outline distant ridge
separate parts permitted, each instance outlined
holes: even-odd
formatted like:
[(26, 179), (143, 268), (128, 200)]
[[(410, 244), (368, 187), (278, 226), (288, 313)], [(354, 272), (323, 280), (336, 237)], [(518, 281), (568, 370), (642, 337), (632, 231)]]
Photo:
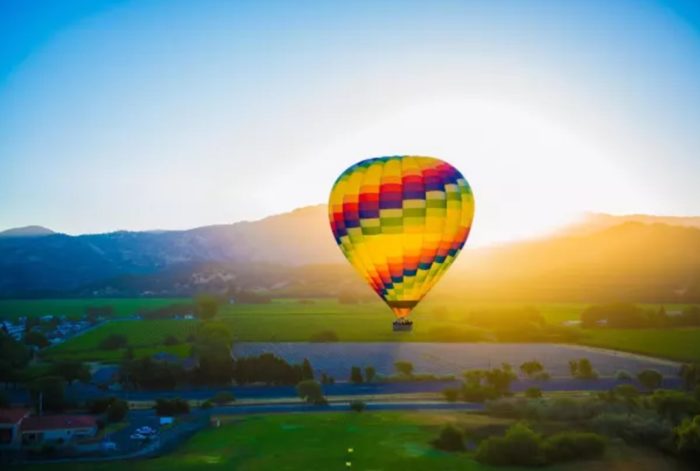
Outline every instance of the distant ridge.
[(672, 226), (691, 227), (700, 229), (700, 216), (664, 216), (640, 214), (624, 215), (614, 215), (602, 213), (595, 213), (591, 212), (585, 214), (581, 221), (562, 228), (559, 234), (577, 234), (581, 235), (594, 233), (614, 226), (626, 223), (659, 224), (663, 224)]
[(0, 232), (0, 237), (33, 237), (51, 235), (56, 233), (46, 227), (35, 225), (21, 227), (8, 229)]
[[(329, 230), (326, 205), (315, 205), (257, 220), (171, 231), (118, 232), (70, 236), (35, 226), (0, 233), (0, 297), (123, 296), (182, 296), (204, 291), (226, 293), (241, 290), (264, 291), (276, 296), (333, 296), (343, 289), (370, 292), (341, 255)], [(671, 217), (642, 215), (620, 216), (589, 213), (582, 222), (535, 240), (518, 241), (491, 247), (468, 247), (435, 291), (435, 296), (454, 295), (488, 298), (579, 301), (700, 302), (700, 217)]]

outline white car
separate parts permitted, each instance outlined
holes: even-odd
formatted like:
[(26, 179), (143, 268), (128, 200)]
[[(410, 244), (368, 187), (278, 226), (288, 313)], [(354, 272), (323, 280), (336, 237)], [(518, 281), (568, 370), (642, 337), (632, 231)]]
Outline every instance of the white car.
[(136, 432), (137, 433), (145, 435), (155, 434), (156, 432), (157, 431), (152, 428), (147, 426), (144, 426), (137, 429)]
[(147, 438), (142, 434), (138, 433), (134, 433), (129, 437), (133, 440), (143, 440)]

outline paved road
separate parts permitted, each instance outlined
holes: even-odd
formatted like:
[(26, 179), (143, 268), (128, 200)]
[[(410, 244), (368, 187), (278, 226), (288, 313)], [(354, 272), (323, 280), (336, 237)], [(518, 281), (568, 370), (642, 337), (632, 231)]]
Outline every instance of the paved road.
[[(297, 394), (294, 386), (246, 386), (211, 388), (186, 388), (157, 391), (104, 391), (93, 385), (81, 383), (76, 383), (66, 388), (66, 396), (77, 401), (87, 401), (111, 395), (134, 401), (142, 401), (178, 397), (189, 400), (207, 400), (220, 391), (231, 391), (237, 399), (267, 399), (296, 398)], [(374, 383), (357, 385), (349, 383), (339, 383), (323, 386), (324, 394), (330, 397), (339, 396), (397, 394), (416, 393), (433, 393), (440, 392), (446, 388), (460, 385), (458, 381), (424, 381), (426, 382)], [(512, 392), (521, 392), (532, 386), (538, 387), (545, 391), (605, 391), (625, 382), (610, 378), (602, 378), (595, 380), (580, 380), (569, 378), (553, 378), (547, 381), (538, 381), (519, 379), (512, 384)], [(23, 389), (6, 390), (13, 403), (29, 403), (29, 393)], [(663, 381), (662, 388), (677, 389), (681, 387), (680, 378), (666, 377)]]

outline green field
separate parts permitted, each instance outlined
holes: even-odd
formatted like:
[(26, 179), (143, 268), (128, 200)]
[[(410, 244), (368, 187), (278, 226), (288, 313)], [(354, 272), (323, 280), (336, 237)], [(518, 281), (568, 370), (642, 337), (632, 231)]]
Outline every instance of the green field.
[(113, 306), (116, 316), (121, 317), (132, 315), (142, 310), (153, 309), (184, 300), (175, 298), (102, 298), (96, 299), (88, 298), (86, 299), (47, 299), (25, 300), (0, 300), (0, 319), (13, 319), (23, 316), (42, 316), (47, 315), (84, 316), (87, 306)]
[[(475, 414), (446, 412), (384, 412), (380, 413), (334, 413), (262, 415), (237, 418), (218, 429), (209, 429), (199, 433), (172, 454), (150, 460), (129, 462), (129, 468), (135, 471), (166, 470), (228, 470), (251, 471), (318, 470), (328, 471), (349, 469), (387, 471), (457, 471), (516, 470), (533, 468), (493, 467), (481, 465), (472, 459), (470, 453), (449, 453), (436, 450), (430, 444), (445, 423), (455, 423), (466, 430), (478, 430), (486, 426), (491, 434), (508, 427), (509, 422)], [(605, 469), (666, 471), (683, 469), (670, 459), (656, 453), (614, 445), (602, 460), (541, 468), (551, 470), (583, 471)], [(61, 471), (116, 471), (124, 468), (124, 462), (117, 461), (102, 463), (71, 463), (46, 466), (22, 467), (29, 470), (50, 469)]]
[[(135, 357), (144, 357), (160, 352), (168, 352), (183, 357), (189, 356), (189, 346), (183, 342), (197, 325), (198, 321), (184, 320), (155, 320), (151, 321), (135, 320), (124, 320), (122, 321), (114, 321), (86, 332), (71, 339), (62, 344), (47, 349), (44, 355), (47, 359), (60, 360), (66, 360), (71, 359), (87, 361), (94, 361), (115, 362), (124, 358), (125, 349), (103, 350), (99, 348), (100, 341), (113, 334), (126, 335), (129, 345), (133, 348)], [(167, 346), (163, 344), (166, 337), (172, 335), (182, 341), (181, 345)]]
[(700, 361), (700, 328), (678, 328), (672, 329), (590, 329), (585, 331), (585, 335), (580, 343), (592, 346), (619, 350), (682, 361)]
[[(527, 304), (514, 302), (466, 303), (453, 300), (436, 300), (428, 297), (416, 310), (412, 317), (416, 323), (413, 332), (396, 333), (390, 328), (393, 317), (384, 304), (378, 301), (358, 304), (340, 304), (334, 299), (314, 299), (308, 300), (280, 299), (268, 304), (226, 304), (220, 309), (219, 320), (230, 326), (236, 341), (308, 341), (314, 333), (330, 330), (336, 333), (340, 341), (494, 341), (493, 332), (466, 324), (463, 319), (471, 312), (482, 310), (490, 311), (520, 309)], [(126, 335), (138, 358), (164, 350), (185, 357), (189, 351), (186, 345), (164, 347), (163, 342), (166, 336), (172, 335), (184, 342), (196, 326), (198, 321), (171, 320), (147, 321), (122, 320), (104, 325), (48, 350), (44, 355), (50, 359), (72, 359), (100, 361), (116, 361), (124, 357), (124, 350), (103, 351), (98, 348), (100, 341), (113, 333)], [(578, 343), (680, 360), (700, 360), (700, 328), (661, 329), (573, 329), (581, 333)], [(187, 299), (161, 299), (16, 300), (0, 302), (0, 313), (6, 316), (56, 314), (80, 314), (89, 305), (112, 305), (118, 316), (130, 315), (140, 310), (158, 307)], [(577, 320), (587, 305), (580, 303), (529, 303), (537, 309), (549, 324), (558, 325), (565, 321)], [(668, 310), (681, 310), (683, 306), (665, 305)], [(643, 305), (655, 310), (658, 305)]]

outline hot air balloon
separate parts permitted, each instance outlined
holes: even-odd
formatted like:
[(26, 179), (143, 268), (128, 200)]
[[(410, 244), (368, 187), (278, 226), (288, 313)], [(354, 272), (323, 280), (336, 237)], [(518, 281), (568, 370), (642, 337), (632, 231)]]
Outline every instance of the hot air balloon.
[(471, 188), (461, 173), (448, 163), (432, 157), (410, 156), (391, 156), (367, 159), (352, 165), (339, 176), (332, 188), (329, 200), (329, 216), (331, 228), (337, 244), (350, 263), (392, 310), (397, 318), (394, 322), (394, 330), (412, 330), (412, 322), (407, 318), (413, 309), (449, 268), (460, 252), (469, 234), (474, 212), (474, 202)]

